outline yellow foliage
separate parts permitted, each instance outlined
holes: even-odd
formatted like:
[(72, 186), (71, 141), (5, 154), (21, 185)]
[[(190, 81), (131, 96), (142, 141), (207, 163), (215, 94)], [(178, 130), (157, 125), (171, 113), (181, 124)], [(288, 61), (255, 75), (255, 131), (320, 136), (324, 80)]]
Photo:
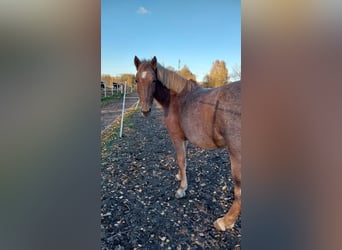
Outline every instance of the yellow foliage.
[(192, 80), (196, 81), (196, 77), (189, 69), (185, 64), (184, 66), (180, 71), (176, 72), (183, 77), (188, 80), (192, 79)]
[(212, 66), (211, 70), (208, 76), (207, 77), (208, 84), (206, 84), (210, 87), (218, 87), (228, 83), (229, 79), (228, 74), (228, 70), (224, 61), (216, 60), (215, 61)]

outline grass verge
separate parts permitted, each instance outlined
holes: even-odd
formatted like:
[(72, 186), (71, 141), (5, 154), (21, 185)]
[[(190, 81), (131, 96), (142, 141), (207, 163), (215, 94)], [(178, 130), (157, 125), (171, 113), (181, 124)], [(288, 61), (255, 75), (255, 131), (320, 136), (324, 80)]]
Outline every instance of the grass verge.
[(129, 133), (135, 126), (134, 120), (133, 118), (135, 114), (139, 112), (140, 109), (135, 109), (135, 105), (133, 105), (128, 109), (127, 109), (124, 115), (123, 130), (123, 138), (119, 137), (120, 133), (121, 117), (121, 115), (114, 121), (112, 125), (105, 130), (101, 135), (101, 153), (102, 157), (106, 157), (108, 154), (108, 150), (110, 153), (111, 146), (119, 140), (124, 138), (125, 134)]
[(124, 94), (118, 93), (115, 94), (111, 96), (103, 97), (101, 97), (101, 106), (103, 106), (107, 104), (108, 103), (118, 100), (122, 99), (123, 95)]

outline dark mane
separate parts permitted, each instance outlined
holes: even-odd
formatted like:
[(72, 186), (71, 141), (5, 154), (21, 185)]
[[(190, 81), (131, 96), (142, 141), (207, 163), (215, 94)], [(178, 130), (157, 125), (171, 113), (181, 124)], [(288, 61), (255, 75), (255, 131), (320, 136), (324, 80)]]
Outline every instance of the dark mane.
[(193, 90), (198, 86), (199, 86), (196, 81), (192, 80), (188, 80), (177, 74), (176, 72), (169, 70), (158, 64), (157, 69), (157, 76), (159, 81), (167, 88), (176, 92), (176, 93), (180, 93), (184, 91), (189, 92)]

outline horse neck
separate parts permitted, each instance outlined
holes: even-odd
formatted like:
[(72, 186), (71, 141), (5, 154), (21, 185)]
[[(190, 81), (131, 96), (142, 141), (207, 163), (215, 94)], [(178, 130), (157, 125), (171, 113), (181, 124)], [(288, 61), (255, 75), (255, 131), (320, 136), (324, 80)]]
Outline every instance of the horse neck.
[(169, 70), (159, 65), (158, 66), (157, 73), (159, 81), (167, 88), (178, 94), (184, 94), (191, 91), (198, 86), (199, 86), (195, 81), (191, 80), (187, 80), (175, 72)]
[[(187, 94), (191, 92), (195, 88), (200, 87), (196, 83), (197, 82), (191, 81), (196, 84), (194, 86), (193, 84), (191, 89), (188, 85), (186, 89), (185, 87), (181, 93), (177, 93), (163, 85), (160, 81), (157, 81), (154, 94), (153, 96), (156, 101), (161, 105), (164, 111), (164, 116), (168, 116), (170, 109), (170, 108), (178, 110), (177, 105), (178, 107), (178, 104), (183, 102), (187, 97), (188, 96)], [(174, 106), (171, 105), (176, 105)]]
[(160, 81), (157, 81), (155, 88), (154, 97), (163, 108), (166, 109), (169, 107), (170, 103), (170, 90), (163, 85)]

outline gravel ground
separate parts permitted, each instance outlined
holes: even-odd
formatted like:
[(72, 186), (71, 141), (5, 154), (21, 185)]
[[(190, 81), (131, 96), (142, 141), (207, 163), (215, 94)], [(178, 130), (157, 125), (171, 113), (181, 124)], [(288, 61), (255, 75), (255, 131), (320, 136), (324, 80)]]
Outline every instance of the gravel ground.
[(168, 134), (162, 120), (162, 110), (154, 106), (152, 113), (148, 118), (143, 117), (138, 111), (132, 111), (125, 120), (124, 137), (118, 139), (118, 123), (106, 130), (102, 135), (101, 164), (101, 245), (102, 249), (215, 249), (240, 249), (241, 233), (241, 221), (239, 217), (234, 229), (223, 232), (216, 231), (212, 224), (218, 217), (223, 216), (230, 206), (233, 198), (233, 183), (231, 179), (229, 157), (225, 149), (209, 151), (196, 148), (189, 143), (187, 153), (188, 166), (187, 173), (189, 186), (185, 197), (177, 200), (174, 196), (179, 184), (175, 179), (177, 168), (174, 150)]

